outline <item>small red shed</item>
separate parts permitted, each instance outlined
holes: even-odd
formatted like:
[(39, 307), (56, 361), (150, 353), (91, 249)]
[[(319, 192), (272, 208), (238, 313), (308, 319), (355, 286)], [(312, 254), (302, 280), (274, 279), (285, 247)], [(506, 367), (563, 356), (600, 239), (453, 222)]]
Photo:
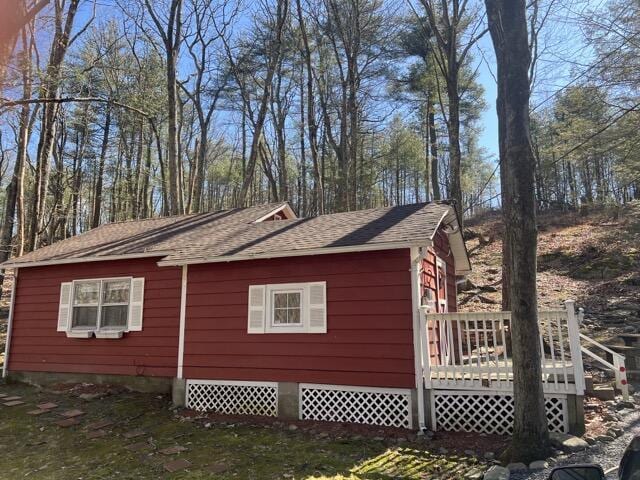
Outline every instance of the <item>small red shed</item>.
[(413, 428), (424, 427), (423, 373), (428, 362), (438, 357), (435, 343), (427, 349), (422, 305), (439, 312), (456, 310), (456, 277), (471, 269), (454, 208), (444, 201), (297, 218), (287, 202), (201, 214), (112, 223), (14, 259), (2, 265), (15, 271), (4, 374), (29, 382), (65, 381), (120, 382), (141, 389), (172, 390), (174, 402), (199, 410), (366, 423)]

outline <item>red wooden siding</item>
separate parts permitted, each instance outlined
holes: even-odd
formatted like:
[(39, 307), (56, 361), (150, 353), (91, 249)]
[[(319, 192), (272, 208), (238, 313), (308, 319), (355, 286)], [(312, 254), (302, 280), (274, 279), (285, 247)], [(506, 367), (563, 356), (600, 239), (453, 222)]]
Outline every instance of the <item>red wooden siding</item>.
[[(157, 267), (158, 258), (95, 262), (41, 267), (20, 268), (16, 294), (12, 338), (9, 361), (9, 371), (33, 371), (135, 375), (175, 377), (177, 365), (181, 276), (180, 267)], [(67, 338), (64, 332), (56, 332), (61, 283), (84, 278), (104, 278), (118, 276), (145, 277), (143, 331), (126, 333), (121, 339), (77, 339)]]
[[(439, 309), (438, 301), (443, 293), (436, 291), (436, 274), (437, 270), (436, 255), (446, 263), (447, 307), (449, 312), (457, 312), (457, 300), (455, 266), (454, 258), (450, 250), (448, 238), (446, 234), (440, 228), (434, 238), (434, 247), (430, 249), (425, 258), (423, 263), (422, 284), (422, 288), (432, 290), (434, 299)], [(437, 362), (440, 346), (438, 341), (439, 335), (434, 326), (429, 325), (430, 351), (431, 362)]]
[[(400, 250), (221, 263), (189, 266), (184, 365), (184, 378), (236, 380), (281, 381), (412, 388), (414, 384), (410, 258), (408, 248)], [(327, 334), (247, 334), (248, 287), (253, 284), (312, 282), (327, 281)]]
[(456, 285), (455, 264), (453, 255), (450, 249), (448, 238), (442, 229), (439, 229), (434, 239), (435, 251), (439, 258), (443, 260), (446, 264), (447, 278), (448, 312), (457, 312), (457, 298)]

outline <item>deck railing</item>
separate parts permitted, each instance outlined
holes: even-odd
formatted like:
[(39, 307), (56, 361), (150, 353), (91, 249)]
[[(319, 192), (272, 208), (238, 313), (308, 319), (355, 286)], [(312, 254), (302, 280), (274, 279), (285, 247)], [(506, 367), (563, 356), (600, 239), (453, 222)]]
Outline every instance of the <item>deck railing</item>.
[[(511, 312), (490, 312), (433, 314), (425, 312), (427, 340), (424, 352), (429, 367), (425, 373), (425, 382), (428, 388), (457, 389), (508, 391), (512, 390), (513, 376), (511, 353)], [(538, 312), (540, 332), (538, 340), (543, 356), (541, 365), (545, 393), (571, 393), (584, 394), (584, 378), (580, 345), (579, 329), (573, 301), (566, 301), (565, 309)]]

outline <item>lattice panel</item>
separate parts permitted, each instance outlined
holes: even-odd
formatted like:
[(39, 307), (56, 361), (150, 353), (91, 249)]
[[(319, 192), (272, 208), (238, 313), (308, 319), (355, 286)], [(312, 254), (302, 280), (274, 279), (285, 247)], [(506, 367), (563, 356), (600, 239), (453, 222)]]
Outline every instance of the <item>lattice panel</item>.
[[(504, 435), (508, 435), (512, 433), (514, 414), (513, 397), (508, 395), (467, 394), (454, 392), (441, 393), (435, 392), (435, 416), (437, 429), (449, 431), (468, 431)], [(568, 428), (567, 398), (546, 397), (546, 407), (549, 430), (555, 432), (566, 432)]]
[(211, 411), (224, 414), (234, 414), (268, 416), (277, 416), (277, 402), (278, 395), (277, 384), (256, 384), (241, 382), (234, 383), (230, 382), (200, 381), (187, 381), (187, 407), (199, 411)]
[(304, 419), (337, 422), (367, 424), (411, 428), (411, 403), (409, 391), (399, 391), (387, 392), (382, 390), (362, 388), (363, 389), (351, 388), (347, 389), (320, 387), (300, 385), (300, 418)]

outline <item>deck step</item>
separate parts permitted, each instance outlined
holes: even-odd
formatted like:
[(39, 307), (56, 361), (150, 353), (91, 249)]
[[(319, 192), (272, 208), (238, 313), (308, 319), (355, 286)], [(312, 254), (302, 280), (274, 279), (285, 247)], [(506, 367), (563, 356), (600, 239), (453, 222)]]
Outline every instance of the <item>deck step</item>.
[(615, 391), (613, 387), (608, 385), (595, 385), (592, 394), (592, 396), (604, 401), (615, 400)]
[(625, 346), (632, 347), (636, 347), (640, 346), (640, 334), (636, 333), (624, 333), (617, 336), (624, 341), (625, 345)]
[(592, 375), (585, 375), (584, 379), (585, 385), (585, 392), (590, 395), (592, 395), (594, 390), (594, 380)]

